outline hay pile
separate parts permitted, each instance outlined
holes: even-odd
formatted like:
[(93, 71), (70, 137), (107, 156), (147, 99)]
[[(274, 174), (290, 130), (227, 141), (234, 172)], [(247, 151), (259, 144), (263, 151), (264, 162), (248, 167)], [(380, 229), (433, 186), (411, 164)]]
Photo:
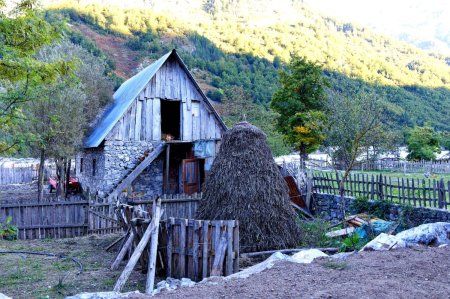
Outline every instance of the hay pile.
[(267, 144), (265, 135), (261, 130), (247, 122), (241, 122), (224, 134), (219, 153), (215, 159), (210, 173), (204, 185), (204, 196), (199, 205), (197, 219), (224, 219), (239, 219), (240, 233), (240, 242), (241, 250), (246, 252), (250, 251), (294, 247), (299, 238), (296, 222), (297, 216), (290, 203), (287, 186), (279, 170), (272, 157), (271, 151)]

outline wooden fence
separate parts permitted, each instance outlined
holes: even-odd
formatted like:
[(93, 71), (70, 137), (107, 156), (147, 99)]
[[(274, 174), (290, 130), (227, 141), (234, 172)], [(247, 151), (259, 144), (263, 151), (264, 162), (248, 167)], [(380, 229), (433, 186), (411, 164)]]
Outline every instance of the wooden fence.
[(436, 162), (428, 161), (419, 161), (415, 162), (411, 161), (393, 160), (379, 160), (375, 161), (368, 161), (356, 164), (353, 170), (377, 170), (410, 173), (416, 173), (445, 174), (450, 173), (450, 163), (446, 162), (434, 161)]
[[(10, 163), (0, 162), (0, 185), (30, 183), (38, 178), (39, 163), (29, 164), (17, 164), (17, 165)], [(56, 174), (54, 167), (49, 167), (51, 166), (46, 164), (44, 177), (52, 176)]]
[[(114, 204), (97, 202), (82, 201), (81, 200), (66, 202), (22, 203), (6, 204), (0, 205), (0, 222), (5, 221), (8, 216), (12, 216), (12, 224), (18, 227), (19, 231), (18, 235), (18, 239), (66, 238), (80, 236), (88, 234), (102, 234), (115, 233), (123, 231), (118, 222)], [(202, 194), (184, 195), (186, 194), (179, 194), (175, 195), (162, 195), (162, 207), (165, 211), (162, 220), (172, 217), (194, 219), (198, 203), (201, 198)], [(152, 200), (141, 200), (134, 202), (132, 201), (128, 204), (140, 206), (145, 211), (152, 211)]]
[[(352, 196), (362, 196), (372, 200), (387, 200), (394, 203), (408, 204), (414, 206), (446, 209), (450, 209), (450, 181), (426, 179), (402, 178), (396, 178), (382, 175), (350, 174), (344, 185), (345, 194)], [(340, 194), (339, 185), (342, 179), (342, 175), (337, 172), (316, 172), (313, 176), (314, 191), (319, 193)]]
[(232, 220), (219, 220), (215, 221), (203, 220), (191, 220), (172, 217), (162, 223), (162, 236), (160, 246), (161, 250), (167, 250), (163, 254), (166, 258), (166, 273), (167, 277), (181, 278), (186, 277), (196, 281), (203, 279), (212, 275), (229, 275), (239, 271), (239, 228), (238, 221)]
[[(161, 206), (164, 211), (161, 219), (164, 220), (168, 219), (170, 217), (179, 218), (194, 219), (197, 210), (198, 204), (202, 197), (202, 193), (196, 193), (191, 195), (183, 194), (170, 194), (161, 196)], [(152, 211), (151, 206), (154, 200), (152, 199), (144, 200), (130, 200), (128, 203), (131, 205), (140, 205), (142, 209), (148, 211)]]
[(18, 229), (18, 239), (65, 238), (86, 235), (89, 229), (88, 220), (88, 202), (84, 201), (76, 201), (74, 202), (59, 202), (39, 203), (17, 204), (8, 204), (0, 206), (0, 221), (4, 221), (8, 216), (12, 216), (12, 222)]

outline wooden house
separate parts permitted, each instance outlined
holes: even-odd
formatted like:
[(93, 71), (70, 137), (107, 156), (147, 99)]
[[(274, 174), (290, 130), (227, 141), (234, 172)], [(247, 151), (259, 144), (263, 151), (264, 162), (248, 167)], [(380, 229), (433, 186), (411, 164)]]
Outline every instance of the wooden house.
[(122, 84), (113, 96), (114, 102), (105, 112), (98, 123), (85, 141), (83, 151), (76, 156), (76, 173), (84, 189), (89, 188), (90, 193), (96, 192), (101, 196), (111, 199), (120, 195), (124, 190), (137, 196), (151, 197), (155, 195), (181, 193), (191, 194), (199, 191), (217, 153), (222, 135), (226, 127), (174, 49)]

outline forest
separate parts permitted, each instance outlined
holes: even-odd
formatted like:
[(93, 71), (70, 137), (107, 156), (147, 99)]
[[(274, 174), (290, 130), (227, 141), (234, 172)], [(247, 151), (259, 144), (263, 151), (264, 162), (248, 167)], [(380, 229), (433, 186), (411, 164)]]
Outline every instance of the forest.
[[(287, 153), (291, 149), (283, 143), (282, 136), (275, 129), (275, 113), (270, 109), (269, 104), (275, 91), (279, 88), (278, 73), (284, 69), (294, 55), (300, 56), (321, 66), (328, 81), (329, 94), (351, 96), (355, 90), (369, 92), (379, 99), (389, 112), (389, 127), (401, 135), (408, 128), (430, 124), (436, 131), (450, 131), (450, 58), (441, 54), (422, 51), (412, 46), (375, 33), (366, 28), (321, 15), (305, 6), (301, 1), (281, 1), (275, 5), (269, 1), (198, 0), (194, 1), (145, 1), (145, 7), (124, 7), (109, 5), (104, 1), (53, 2), (45, 6), (46, 19), (50, 22), (65, 20), (69, 25), (66, 34), (70, 41), (84, 48), (107, 64), (105, 71), (117, 87), (125, 78), (120, 76), (116, 66), (119, 58), (103, 53), (95, 43), (78, 31), (78, 24), (87, 25), (96, 32), (106, 36), (119, 36), (126, 39), (125, 45), (143, 66), (175, 47), (196, 77), (206, 88), (206, 94), (215, 104), (228, 126), (244, 118), (261, 127), (266, 134), (274, 154)], [(134, 73), (129, 73), (124, 77), (130, 77)], [(245, 116), (241, 109), (244, 104)], [(184, 14), (177, 12), (186, 10)]]

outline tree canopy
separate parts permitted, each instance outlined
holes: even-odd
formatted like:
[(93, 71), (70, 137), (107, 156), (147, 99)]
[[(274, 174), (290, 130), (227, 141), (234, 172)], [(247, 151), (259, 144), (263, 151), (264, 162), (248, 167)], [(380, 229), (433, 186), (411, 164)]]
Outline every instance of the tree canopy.
[(435, 132), (431, 126), (427, 125), (428, 126), (421, 127), (417, 126), (410, 130), (407, 137), (407, 147), (409, 153), (407, 157), (408, 160), (434, 160), (436, 157), (436, 153), (440, 152), (439, 139), (439, 135)]
[(303, 157), (317, 149), (324, 139), (323, 129), (326, 119), (323, 109), (326, 96), (325, 89), (327, 82), (323, 76), (321, 68), (316, 64), (299, 57), (294, 57), (291, 61), (286, 70), (281, 71), (279, 75), (280, 87), (274, 94), (271, 103), (271, 108), (278, 113), (276, 120), (276, 127), (284, 136), (287, 142), (298, 149)]

